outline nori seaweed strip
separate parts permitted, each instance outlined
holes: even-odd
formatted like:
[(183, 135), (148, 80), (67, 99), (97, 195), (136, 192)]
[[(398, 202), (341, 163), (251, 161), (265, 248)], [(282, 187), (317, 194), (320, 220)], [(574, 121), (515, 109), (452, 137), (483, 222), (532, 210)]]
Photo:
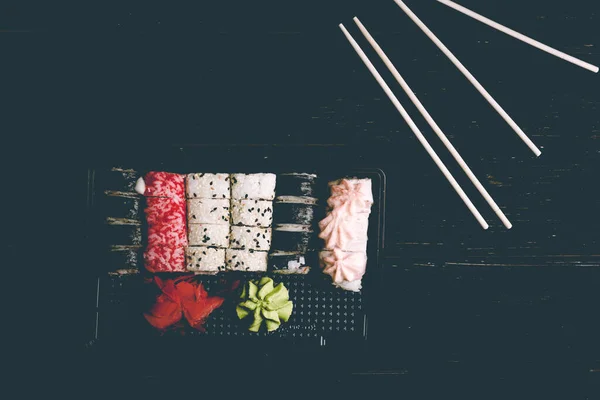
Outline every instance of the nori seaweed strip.
[(142, 229), (141, 225), (117, 225), (105, 224), (103, 227), (101, 239), (104, 244), (117, 245), (142, 245)]
[(272, 240), (271, 251), (274, 252), (279, 251), (305, 253), (315, 248), (315, 232), (305, 231), (290, 231), (273, 229), (272, 234)]
[(278, 175), (277, 180), (277, 196), (303, 196), (316, 197), (315, 190), (317, 176), (312, 174), (300, 173), (286, 173)]
[(313, 225), (316, 205), (287, 203), (275, 203), (273, 213), (274, 219), (274, 223)]
[(102, 194), (103, 195), (98, 196), (97, 209), (101, 216), (106, 217), (123, 218), (130, 219), (141, 220), (140, 209), (140, 197), (134, 197), (110, 196)]
[(135, 269), (139, 270), (142, 266), (142, 249), (141, 248), (132, 248), (112, 249), (106, 252), (106, 256), (102, 263), (107, 271), (115, 271), (121, 269)]
[(97, 190), (104, 191), (106, 190), (111, 191), (128, 192), (135, 193), (135, 185), (137, 180), (141, 175), (135, 171), (131, 170), (112, 169), (110, 170), (97, 170), (95, 176), (95, 185)]

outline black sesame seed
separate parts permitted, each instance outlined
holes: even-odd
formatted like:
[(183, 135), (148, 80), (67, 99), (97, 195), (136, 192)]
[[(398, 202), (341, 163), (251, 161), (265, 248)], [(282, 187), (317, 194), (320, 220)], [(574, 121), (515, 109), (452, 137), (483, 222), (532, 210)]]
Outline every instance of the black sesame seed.
[(199, 264), (196, 264), (196, 267), (199, 267)]
[(257, 219), (256, 217), (255, 222), (258, 222), (258, 218)]
[(199, 258), (198, 261), (201, 262), (202, 260), (202, 258)]
[(213, 198), (216, 197), (216, 194), (213, 194), (212, 196)]
[(209, 184), (211, 187), (213, 185), (213, 181), (212, 180)]
[(202, 231), (206, 232), (207, 230), (207, 228), (203, 228), (205, 229)]
[(258, 202), (258, 200), (255, 200), (255, 204), (259, 203)]
[(225, 181), (228, 181), (229, 179), (229, 177), (227, 177), (226, 176)]
[(192, 194), (194, 195), (192, 196), (197, 197), (197, 194), (195, 193)]
[(222, 196), (224, 199), (226, 197), (224, 193)]
[(226, 236), (225, 239), (229, 239), (229, 236)]
[(207, 254), (206, 251), (202, 251), (202, 252), (205, 256)]
[(245, 267), (245, 270), (248, 271), (249, 269), (249, 267)]
[(188, 267), (192, 267), (193, 264), (189, 263), (191, 264), (188, 264)]
[(237, 257), (237, 255), (234, 255), (233, 254), (232, 259)]
[(260, 208), (258, 208), (257, 211), (258, 212), (260, 213)]
[(192, 175), (192, 179), (195, 180), (196, 179), (195, 175)]
[(191, 218), (196, 219), (196, 216), (194, 215), (191, 216), (193, 217)]
[(263, 239), (267, 239), (266, 238), (265, 234), (262, 235)]
[(245, 194), (245, 199), (249, 198), (248, 197), (248, 194)]
[(251, 253), (254, 253), (254, 250), (253, 249), (249, 249), (250, 254)]
[(201, 172), (200, 177), (203, 177), (205, 174), (206, 173), (202, 173)]
[(248, 234), (250, 232), (252, 231), (249, 229), (247, 229)]
[(256, 233), (258, 234), (255, 236), (260, 237), (260, 233)]

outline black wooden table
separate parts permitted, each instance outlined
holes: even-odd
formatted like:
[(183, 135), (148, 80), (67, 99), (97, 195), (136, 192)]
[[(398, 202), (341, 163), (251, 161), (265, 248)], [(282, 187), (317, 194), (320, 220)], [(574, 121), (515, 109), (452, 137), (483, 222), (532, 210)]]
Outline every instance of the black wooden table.
[[(385, 170), (388, 180), (384, 288), (370, 328), (370, 355), (359, 369), (341, 378), (337, 386), (390, 388), (400, 394), (446, 393), (446, 397), (473, 395), (485, 398), (529, 397), (596, 398), (600, 392), (600, 245), (599, 241), (600, 209), (597, 173), (600, 162), (600, 77), (532, 48), (433, 1), (406, 2), (470, 70), (543, 151), (537, 159), (449, 61), (392, 1), (280, 2), (220, 2), (183, 6), (132, 3), (94, 8), (23, 10), (14, 7), (1, 16), (5, 104), (2, 120), (7, 166), (21, 172), (6, 179), (19, 192), (31, 190), (26, 176), (37, 176), (51, 165), (59, 178), (40, 180), (38, 193), (53, 193), (51, 221), (38, 229), (49, 238), (38, 245), (56, 251), (56, 241), (78, 247), (84, 231), (84, 211), (86, 169), (91, 163), (131, 151), (159, 153), (162, 147), (176, 144), (243, 145), (320, 146), (341, 157)], [(465, 1), (461, 4), (554, 47), (595, 64), (600, 64), (600, 4), (590, 1), (551, 2), (539, 0)], [(447, 135), (515, 226), (507, 232), (470, 184), (352, 23), (354, 14), (367, 26)], [(349, 28), (488, 221), (491, 229), (483, 231), (454, 192), (336, 27), (341, 21)], [(19, 259), (35, 216), (10, 213), (6, 217), (13, 233), (6, 241), (9, 255)], [(72, 291), (85, 304), (94, 296), (77, 284), (87, 279), (81, 261), (61, 259), (73, 268)], [(68, 332), (74, 343), (86, 337), (89, 321), (80, 321)], [(15, 206), (34, 207), (38, 196), (12, 197)], [(59, 220), (63, 236), (52, 235)]]

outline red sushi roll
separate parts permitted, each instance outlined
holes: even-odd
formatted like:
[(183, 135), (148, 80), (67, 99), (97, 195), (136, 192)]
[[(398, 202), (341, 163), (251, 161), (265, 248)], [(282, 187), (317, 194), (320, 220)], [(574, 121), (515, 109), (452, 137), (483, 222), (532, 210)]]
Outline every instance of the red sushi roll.
[(147, 173), (144, 178), (145, 190), (143, 194), (148, 197), (167, 197), (183, 201), (185, 200), (185, 194), (184, 175), (166, 172), (156, 172), (152, 171)]
[(186, 206), (185, 202), (180, 202), (172, 198), (148, 197), (146, 203), (145, 214), (148, 225), (157, 225), (180, 224), (182, 220), (184, 222), (183, 229), (185, 232), (185, 222), (187, 217), (186, 212)]
[(144, 263), (147, 270), (154, 273), (159, 272), (186, 272), (185, 263), (185, 251), (184, 247), (178, 247), (171, 245), (149, 245), (144, 252)]

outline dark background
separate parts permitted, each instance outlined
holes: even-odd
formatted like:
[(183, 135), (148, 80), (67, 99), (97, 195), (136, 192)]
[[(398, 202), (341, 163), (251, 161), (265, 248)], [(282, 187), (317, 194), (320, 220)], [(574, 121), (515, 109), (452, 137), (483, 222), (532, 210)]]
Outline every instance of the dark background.
[[(77, 347), (88, 339), (88, 324), (75, 316), (78, 307), (91, 300), (86, 286), (77, 284), (86, 276), (83, 258), (69, 256), (84, 240), (86, 170), (129, 152), (155, 152), (174, 144), (232, 145), (237, 144), (319, 145), (347, 161), (384, 169), (388, 179), (384, 283), (377, 317), (371, 321), (369, 352), (360, 369), (339, 377), (338, 386), (395, 391), (400, 395), (457, 397), (598, 398), (600, 391), (600, 325), (598, 316), (600, 273), (598, 170), (600, 163), (600, 87), (597, 75), (535, 49), (433, 1), (407, 1), (407, 5), (438, 35), (543, 151), (538, 159), (436, 47), (392, 1), (339, 1), (190, 2), (186, 3), (127, 1), (94, 5), (3, 2), (0, 12), (2, 158), (8, 208), (4, 241), (9, 262), (22, 263), (24, 253), (46, 252), (42, 261), (26, 257), (29, 270), (47, 277), (57, 271), (68, 277), (69, 293), (60, 293), (73, 309), (71, 325), (54, 324), (53, 333)], [(459, 3), (551, 46), (596, 65), (600, 64), (600, 2), (580, 0), (561, 2), (536, 0), (466, 1)], [(514, 225), (508, 232), (476, 192), (368, 45), (350, 18), (356, 15), (365, 24)], [(340, 21), (351, 31), (490, 224), (489, 231), (482, 230), (425, 152), (338, 29)]]

